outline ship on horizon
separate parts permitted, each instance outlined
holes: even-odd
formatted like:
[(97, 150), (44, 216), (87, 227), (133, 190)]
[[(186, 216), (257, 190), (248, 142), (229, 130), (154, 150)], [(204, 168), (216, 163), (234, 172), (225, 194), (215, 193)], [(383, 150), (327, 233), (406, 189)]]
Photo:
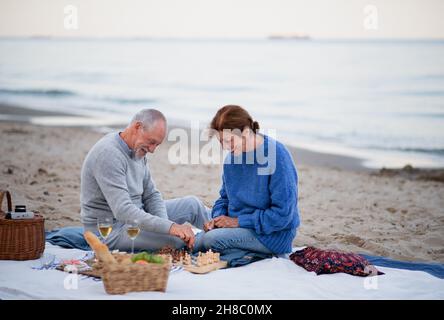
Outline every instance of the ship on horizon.
[(293, 33), (295, 34), (273, 34), (269, 36), (268, 35), (268, 39), (273, 40), (309, 40), (312, 38), (307, 34)]

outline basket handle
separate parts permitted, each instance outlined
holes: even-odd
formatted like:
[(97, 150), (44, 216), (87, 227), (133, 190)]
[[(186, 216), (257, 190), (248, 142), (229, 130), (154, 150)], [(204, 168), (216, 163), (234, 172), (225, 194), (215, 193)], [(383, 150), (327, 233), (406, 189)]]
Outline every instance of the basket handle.
[(6, 195), (7, 201), (7, 212), (11, 212), (12, 210), (12, 202), (10, 192), (6, 190), (0, 190), (0, 212), (3, 202), (4, 195)]

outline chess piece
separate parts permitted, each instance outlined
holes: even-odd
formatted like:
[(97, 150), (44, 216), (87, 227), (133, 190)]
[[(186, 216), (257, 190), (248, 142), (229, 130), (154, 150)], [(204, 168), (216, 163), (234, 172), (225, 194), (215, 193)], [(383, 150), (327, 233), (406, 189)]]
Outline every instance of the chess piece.
[(208, 264), (212, 264), (214, 262), (213, 259), (213, 253), (211, 249), (209, 249), (207, 253), (207, 258)]
[[(209, 250), (205, 253), (201, 252), (198, 252), (197, 255), (190, 257), (189, 255), (185, 255), (185, 262), (184, 269), (190, 272), (199, 274), (203, 274), (227, 267), (227, 261), (220, 261), (220, 253), (211, 251), (213, 250)], [(186, 265), (188, 259), (190, 259), (191, 263)]]
[(185, 265), (191, 265), (192, 263), (191, 256), (187, 253), (185, 253), (185, 257), (184, 261)]

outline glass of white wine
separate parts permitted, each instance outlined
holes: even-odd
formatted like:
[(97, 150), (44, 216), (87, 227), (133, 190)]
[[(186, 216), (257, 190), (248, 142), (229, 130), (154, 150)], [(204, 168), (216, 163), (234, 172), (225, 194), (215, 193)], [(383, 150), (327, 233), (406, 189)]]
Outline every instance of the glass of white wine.
[(131, 255), (132, 254), (134, 254), (134, 244), (135, 240), (140, 232), (140, 229), (139, 224), (137, 220), (127, 220), (126, 224), (126, 228), (127, 234), (132, 241)]
[(100, 234), (103, 239), (104, 244), (105, 243), (107, 238), (111, 232), (112, 230), (113, 223), (113, 219), (110, 217), (99, 217), (97, 222), (97, 226)]

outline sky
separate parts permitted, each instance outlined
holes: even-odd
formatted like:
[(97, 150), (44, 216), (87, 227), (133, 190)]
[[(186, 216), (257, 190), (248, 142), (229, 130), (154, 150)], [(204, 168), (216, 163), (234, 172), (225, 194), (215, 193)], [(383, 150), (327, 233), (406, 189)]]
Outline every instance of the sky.
[(162, 37), (185, 38), (259, 38), (276, 35), (306, 34), (314, 38), (431, 38), (444, 39), (444, 0), (242, 0), (0, 0), (0, 36), (109, 37)]

